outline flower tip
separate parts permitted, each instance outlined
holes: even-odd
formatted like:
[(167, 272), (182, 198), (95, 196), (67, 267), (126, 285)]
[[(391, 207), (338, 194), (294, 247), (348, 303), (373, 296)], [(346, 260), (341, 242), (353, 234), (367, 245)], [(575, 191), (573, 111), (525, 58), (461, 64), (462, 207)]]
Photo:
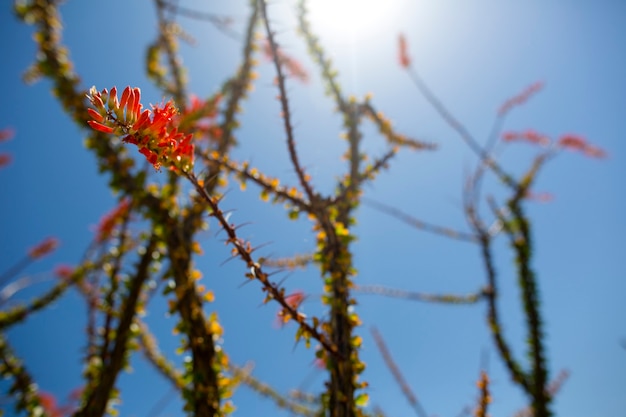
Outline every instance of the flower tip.
[(89, 120), (87, 122), (91, 128), (95, 130), (100, 132), (109, 134), (114, 132), (114, 128), (109, 126), (104, 125), (94, 120)]
[(88, 108), (87, 111), (90, 116), (96, 121), (100, 123), (102, 123), (104, 120), (104, 116), (95, 110), (91, 108)]

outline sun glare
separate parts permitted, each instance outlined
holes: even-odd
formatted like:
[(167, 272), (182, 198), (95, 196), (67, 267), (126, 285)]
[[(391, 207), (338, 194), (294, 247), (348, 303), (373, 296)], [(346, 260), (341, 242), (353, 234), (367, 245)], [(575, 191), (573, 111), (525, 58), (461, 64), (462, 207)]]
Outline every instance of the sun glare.
[(394, 13), (398, 7), (398, 1), (362, 0), (310, 0), (307, 4), (310, 19), (316, 30), (329, 36), (336, 37), (340, 40), (352, 41), (361, 40), (380, 32), (390, 30)]

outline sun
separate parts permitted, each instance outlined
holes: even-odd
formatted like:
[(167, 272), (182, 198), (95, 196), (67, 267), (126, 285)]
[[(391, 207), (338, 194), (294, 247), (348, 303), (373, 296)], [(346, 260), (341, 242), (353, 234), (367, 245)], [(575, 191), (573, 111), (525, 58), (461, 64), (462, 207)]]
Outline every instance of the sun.
[(309, 0), (306, 5), (309, 12), (309, 18), (315, 30), (339, 41), (359, 41), (391, 29), (394, 14), (397, 14), (401, 0), (389, 0), (384, 2), (380, 0)]

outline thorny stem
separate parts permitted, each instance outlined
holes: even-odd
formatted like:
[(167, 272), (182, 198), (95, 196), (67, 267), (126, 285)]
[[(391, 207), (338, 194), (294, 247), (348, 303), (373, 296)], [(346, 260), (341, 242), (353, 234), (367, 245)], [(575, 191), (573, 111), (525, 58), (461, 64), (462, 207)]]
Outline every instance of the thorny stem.
[(287, 142), (290, 158), (295, 170), (301, 185), (305, 191), (310, 202), (315, 201), (315, 194), (300, 164), (297, 152), (295, 148), (295, 140), (293, 134), (293, 128), (291, 124), (291, 118), (290, 109), (287, 99), (287, 94), (285, 86), (285, 78), (282, 70), (282, 66), (279, 59), (278, 47), (274, 39), (274, 35), (270, 27), (266, 4), (266, 0), (259, 0), (259, 3), (267, 35), (267, 38), (271, 48), (273, 57), (273, 61), (276, 69), (277, 79), (280, 95), (279, 97), (282, 109), (282, 116), (284, 124), (284, 129), (287, 136)]
[(305, 339), (309, 336), (316, 340), (331, 354), (336, 356), (340, 355), (336, 346), (332, 345), (316, 328), (308, 324), (303, 315), (294, 308), (286, 301), (280, 289), (274, 284), (270, 282), (268, 274), (263, 271), (261, 265), (253, 260), (250, 249), (246, 248), (245, 244), (237, 235), (233, 226), (229, 224), (218, 205), (218, 200), (208, 195), (193, 173), (183, 172), (183, 175), (192, 183), (199, 194), (208, 204), (211, 211), (211, 216), (214, 216), (228, 235), (228, 242), (233, 245), (238, 254), (250, 269), (250, 274), (260, 282), (271, 297), (279, 303), (301, 327), (305, 333)]
[[(118, 275), (121, 268), (122, 259), (125, 252), (124, 250), (119, 250), (115, 259), (115, 263), (109, 273), (110, 288), (104, 298), (105, 305), (108, 311), (105, 320), (103, 334), (104, 340), (100, 352), (101, 357), (105, 358), (108, 353), (111, 333), (111, 326), (113, 319), (113, 314), (110, 313), (114, 310), (115, 295), (119, 286), (119, 277)], [(119, 248), (123, 248), (125, 246), (127, 238), (126, 230), (130, 216), (127, 212), (123, 221), (121, 236), (118, 246)]]
[(198, 296), (195, 284), (191, 275), (191, 255), (189, 247), (186, 243), (191, 241), (190, 231), (179, 227), (174, 227), (172, 232), (167, 235), (166, 240), (173, 276), (176, 286), (176, 291), (177, 300), (176, 307), (185, 325), (184, 327), (187, 339), (187, 345), (192, 355), (192, 387), (189, 392), (194, 413), (196, 417), (211, 417), (219, 414), (220, 401), (218, 379), (214, 365), (216, 354), (213, 336), (202, 308), (202, 302)]
[(187, 95), (185, 91), (185, 83), (180, 64), (177, 57), (172, 40), (173, 34), (168, 29), (169, 22), (165, 19), (164, 11), (168, 5), (162, 0), (155, 0), (157, 7), (157, 13), (160, 30), (161, 42), (166, 52), (168, 59), (169, 65), (172, 71), (174, 86), (173, 90), (171, 92), (174, 96), (177, 103), (183, 111), (187, 101), (186, 99)]
[(98, 375), (98, 381), (91, 381), (88, 394), (83, 407), (75, 416), (79, 417), (100, 416), (104, 414), (118, 375), (123, 368), (128, 347), (128, 342), (131, 337), (131, 325), (137, 313), (137, 306), (143, 285), (149, 276), (149, 268), (152, 261), (152, 254), (157, 240), (152, 236), (138, 265), (136, 275), (133, 279), (127, 296), (120, 310), (120, 316), (116, 332), (115, 344), (112, 348), (107, 361), (102, 364), (102, 370)]
[(293, 195), (287, 187), (276, 186), (264, 180), (264, 178), (258, 175), (253, 174), (247, 167), (240, 167), (235, 163), (225, 158), (219, 157), (216, 158), (211, 155), (206, 156), (201, 156), (209, 163), (220, 164), (218, 165), (231, 172), (236, 173), (253, 182), (269, 193), (273, 193), (277, 196), (287, 201), (299, 209), (304, 212), (309, 212), (313, 211), (310, 203), (303, 201), (303, 199)]
[(478, 230), (480, 238), (480, 244), (484, 265), (487, 275), (488, 289), (485, 294), (487, 299), (488, 312), (487, 317), (487, 321), (496, 346), (510, 373), (513, 380), (522, 386), (527, 392), (530, 388), (525, 374), (518, 362), (513, 357), (511, 350), (502, 333), (502, 328), (499, 317), (499, 311), (497, 305), (498, 292), (496, 280), (496, 274), (491, 253), (491, 241), (489, 236), (486, 231)]
[(470, 133), (464, 125), (455, 118), (452, 114), (434, 94), (422, 79), (413, 67), (409, 67), (408, 70), (410, 76), (419, 90), (429, 103), (452, 129), (457, 132), (462, 139), (475, 154), (479, 157), (482, 162), (491, 168), (506, 185), (512, 188), (516, 188), (516, 183), (490, 156)]

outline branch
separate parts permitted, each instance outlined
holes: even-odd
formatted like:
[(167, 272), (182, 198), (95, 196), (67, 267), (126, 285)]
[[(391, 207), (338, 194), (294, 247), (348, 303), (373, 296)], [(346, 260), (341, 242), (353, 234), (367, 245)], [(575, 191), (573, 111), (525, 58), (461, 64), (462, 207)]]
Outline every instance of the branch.
[(478, 243), (479, 239), (477, 235), (458, 231), (445, 227), (439, 226), (424, 222), (403, 212), (400, 210), (383, 203), (378, 202), (367, 198), (363, 198), (363, 202), (367, 205), (398, 219), (409, 225), (427, 232), (455, 239), (462, 241), (466, 241), (474, 243)]
[(274, 64), (276, 69), (277, 77), (277, 81), (280, 93), (279, 98), (282, 109), (282, 116), (284, 123), (284, 127), (287, 137), (287, 142), (290, 158), (295, 170), (301, 185), (305, 191), (309, 201), (313, 202), (315, 198), (315, 194), (309, 183), (309, 176), (305, 174), (300, 164), (295, 145), (295, 140), (293, 134), (293, 128), (291, 124), (291, 119), (290, 110), (287, 99), (287, 95), (285, 85), (285, 78), (282, 72), (282, 66), (279, 59), (278, 47), (274, 39), (274, 34), (271, 30), (267, 13), (267, 9), (265, 0), (259, 0), (260, 7), (262, 13), (268, 40), (272, 51)]
[(411, 405), (418, 416), (419, 417), (428, 417), (428, 415), (418, 400), (417, 396), (412, 391), (393, 359), (381, 335), (375, 327), (371, 327), (370, 331), (375, 340), (377, 346), (388, 368), (392, 373), (393, 377), (400, 387), (405, 397)]
[(354, 287), (354, 290), (358, 292), (380, 295), (396, 298), (402, 298), (412, 300), (438, 303), (459, 304), (475, 304), (487, 295), (485, 290), (475, 293), (466, 295), (442, 294), (431, 294), (414, 292), (386, 287), (379, 285), (361, 285)]
[(186, 177), (194, 186), (199, 194), (208, 204), (211, 210), (210, 215), (216, 218), (228, 236), (227, 243), (233, 244), (234, 249), (250, 270), (245, 276), (256, 279), (262, 284), (264, 289), (268, 294), (268, 298), (276, 300), (282, 307), (299, 325), (302, 332), (302, 336), (308, 344), (309, 337), (312, 337), (322, 345), (326, 351), (334, 355), (338, 355), (337, 348), (327, 340), (325, 336), (318, 331), (315, 318), (313, 327), (307, 323), (303, 314), (299, 312), (285, 300), (284, 291), (269, 281), (269, 275), (264, 272), (260, 264), (254, 261), (251, 255), (252, 250), (250, 246), (237, 236), (234, 226), (228, 223), (222, 211), (218, 205), (218, 200), (208, 195), (204, 189), (199, 183), (193, 173), (183, 172)]

